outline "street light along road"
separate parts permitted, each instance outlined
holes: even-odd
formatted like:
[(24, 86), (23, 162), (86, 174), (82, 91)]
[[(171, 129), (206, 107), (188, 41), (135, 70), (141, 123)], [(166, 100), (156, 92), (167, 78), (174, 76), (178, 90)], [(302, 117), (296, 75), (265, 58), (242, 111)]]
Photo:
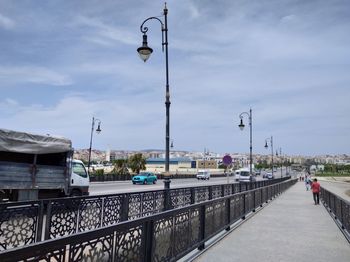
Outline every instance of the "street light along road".
[(169, 81), (168, 58), (168, 33), (167, 18), (168, 10), (166, 4), (165, 4), (163, 12), (164, 18), (164, 22), (157, 17), (150, 17), (144, 20), (140, 27), (140, 30), (143, 35), (143, 41), (142, 46), (137, 49), (141, 59), (145, 62), (147, 61), (153, 51), (153, 49), (148, 46), (147, 39), (147, 35), (148, 27), (144, 26), (145, 23), (150, 20), (155, 20), (159, 21), (161, 25), (162, 39), (162, 45), (163, 53), (165, 51), (166, 73), (166, 99), (165, 103), (166, 107), (166, 121), (165, 152), (166, 150), (165, 157), (165, 173), (164, 188), (169, 190), (170, 186), (169, 162), (170, 150), (169, 146), (170, 134), (170, 94)]
[(249, 113), (247, 112), (243, 112), (239, 115), (240, 119), (240, 124), (238, 125), (242, 132), (245, 126), (243, 123), (243, 119), (244, 115), (247, 115), (249, 119), (250, 133), (250, 173), (251, 179), (253, 174), (252, 169), (252, 161), (253, 163), (252, 156), (252, 110), (250, 107)]
[(98, 119), (93, 117), (92, 120), (92, 124), (90, 140), (89, 154), (88, 161), (88, 173), (90, 174), (91, 157), (92, 146), (92, 142), (94, 130), (95, 122), (98, 121), (98, 126), (96, 130), (96, 132), (98, 135), (101, 131), (100, 124), (101, 126), (101, 121)]

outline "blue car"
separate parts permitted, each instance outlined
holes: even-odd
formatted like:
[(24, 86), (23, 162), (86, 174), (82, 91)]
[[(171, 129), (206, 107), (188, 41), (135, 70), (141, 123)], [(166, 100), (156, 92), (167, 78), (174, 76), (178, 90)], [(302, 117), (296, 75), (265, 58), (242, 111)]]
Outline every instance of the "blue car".
[(157, 178), (155, 174), (151, 172), (142, 172), (132, 178), (132, 183), (135, 184), (146, 184), (151, 183), (155, 184), (157, 182)]

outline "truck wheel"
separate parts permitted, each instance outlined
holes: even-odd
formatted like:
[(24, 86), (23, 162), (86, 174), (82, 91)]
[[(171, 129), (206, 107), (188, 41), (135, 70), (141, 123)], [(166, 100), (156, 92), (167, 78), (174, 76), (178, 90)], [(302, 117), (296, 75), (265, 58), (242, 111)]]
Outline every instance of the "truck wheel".
[(142, 183), (146, 185), (147, 184), (147, 180), (143, 180), (145, 181)]
[(154, 179), (153, 184), (156, 184), (156, 180), (155, 181)]
[(82, 196), (82, 194), (80, 190), (75, 189), (71, 192), (70, 196), (73, 197), (77, 197)]

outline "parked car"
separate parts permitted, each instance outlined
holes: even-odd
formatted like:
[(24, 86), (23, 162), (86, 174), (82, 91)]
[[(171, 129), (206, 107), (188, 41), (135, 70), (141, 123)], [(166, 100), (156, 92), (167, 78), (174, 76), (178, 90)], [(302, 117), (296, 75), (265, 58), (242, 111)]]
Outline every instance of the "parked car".
[(267, 173), (266, 176), (267, 179), (274, 179), (274, 175), (271, 173)]
[(132, 183), (135, 184), (146, 184), (151, 183), (155, 184), (157, 181), (157, 177), (154, 173), (150, 172), (142, 172), (132, 178)]
[(206, 170), (202, 170), (198, 171), (196, 176), (198, 180), (200, 179), (205, 180), (209, 180), (210, 178), (210, 172)]

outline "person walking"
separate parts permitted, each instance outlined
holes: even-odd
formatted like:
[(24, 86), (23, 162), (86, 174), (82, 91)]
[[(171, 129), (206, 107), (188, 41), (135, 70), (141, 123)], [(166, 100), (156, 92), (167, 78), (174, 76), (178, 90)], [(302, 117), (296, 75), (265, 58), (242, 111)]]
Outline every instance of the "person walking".
[(309, 175), (305, 175), (305, 180), (304, 178), (306, 190), (308, 191), (309, 190), (309, 186), (311, 181), (309, 177), (307, 176)]
[(317, 180), (316, 177), (313, 181), (312, 185), (311, 183), (312, 194), (313, 192), (313, 198), (316, 206), (317, 205), (319, 204), (320, 184)]

